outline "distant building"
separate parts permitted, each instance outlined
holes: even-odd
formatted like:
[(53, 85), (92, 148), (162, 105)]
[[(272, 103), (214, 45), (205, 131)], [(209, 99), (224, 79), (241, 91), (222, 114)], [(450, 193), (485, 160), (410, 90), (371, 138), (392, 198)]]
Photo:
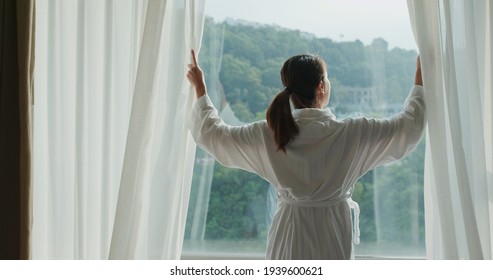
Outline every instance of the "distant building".
[(385, 99), (380, 98), (383, 94), (374, 87), (354, 87), (342, 86), (337, 89), (338, 100), (337, 104), (330, 104), (335, 106), (333, 109), (338, 118), (367, 116), (370, 117), (383, 117), (390, 116), (399, 112), (402, 108), (402, 103), (387, 103)]
[(357, 106), (367, 108), (373, 108), (376, 100), (375, 99), (374, 88), (370, 87), (343, 87), (342, 90), (349, 98), (345, 100), (350, 102), (353, 106)]

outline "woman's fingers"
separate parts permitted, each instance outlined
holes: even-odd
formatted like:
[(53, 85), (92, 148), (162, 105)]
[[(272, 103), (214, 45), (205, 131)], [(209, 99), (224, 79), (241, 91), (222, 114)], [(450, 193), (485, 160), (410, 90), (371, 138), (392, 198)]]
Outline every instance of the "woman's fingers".
[(193, 65), (195, 66), (199, 66), (198, 65), (194, 49), (192, 49), (191, 52)]
[(189, 69), (187, 73), (187, 77), (191, 84), (194, 86), (197, 98), (198, 97), (202, 97), (200, 96), (206, 95), (206, 87), (202, 71), (198, 65), (198, 64), (195, 52), (192, 48), (191, 51), (191, 56), (192, 60), (190, 64), (187, 65)]
[(415, 85), (423, 85), (421, 69), (420, 58), (420, 57), (418, 54), (416, 65), (415, 81)]

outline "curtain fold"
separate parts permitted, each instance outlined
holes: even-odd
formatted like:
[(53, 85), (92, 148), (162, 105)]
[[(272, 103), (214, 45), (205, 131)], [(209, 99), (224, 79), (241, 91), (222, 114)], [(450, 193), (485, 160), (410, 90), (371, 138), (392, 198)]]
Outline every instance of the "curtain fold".
[(33, 86), (34, 46), (34, 0), (22, 0), (20, 1), (1, 1), (0, 6), (0, 102), (0, 220), (2, 229), (0, 233), (0, 259), (28, 259), (30, 255), (31, 205), (31, 118)]
[(31, 259), (31, 240), (32, 218), (32, 113), (34, 102), (34, 73), (35, 57), (34, 59), (35, 45), (34, 37), (35, 31), (35, 5), (33, 0), (17, 0), (17, 17), (18, 27), (17, 32), (18, 36), (19, 70), (19, 100), (20, 122), (20, 197), (20, 219), (21, 259)]
[[(185, 77), (190, 47), (199, 48), (203, 22), (203, 1), (72, 0), (62, 1), (37, 0), (36, 89), (37, 95), (34, 113), (34, 195), (33, 259), (140, 259), (179, 258), (183, 234), (179, 224), (184, 222), (191, 177), (191, 159), (195, 147), (188, 136), (184, 117), (191, 104), (188, 82)], [(168, 219), (176, 219), (175, 225), (168, 224)], [(161, 234), (164, 229), (168, 235)]]
[(427, 249), (428, 259), (492, 259), (493, 217), (493, 183), (491, 179), (493, 154), (491, 90), (492, 77), (491, 66), (491, 5), (489, 1), (437, 0), (430, 1), (408, 0), (409, 13), (416, 41), (420, 50), (428, 116), (427, 149), (425, 168), (425, 200)]
[(199, 47), (204, 10), (203, 3), (199, 1), (149, 1), (147, 11), (138, 68), (123, 170), (110, 254), (111, 259), (137, 259), (147, 258), (180, 259), (192, 174), (193, 161), (195, 146), (188, 133), (186, 122), (187, 112), (191, 110), (192, 95), (186, 90), (188, 86), (184, 75), (190, 49)]

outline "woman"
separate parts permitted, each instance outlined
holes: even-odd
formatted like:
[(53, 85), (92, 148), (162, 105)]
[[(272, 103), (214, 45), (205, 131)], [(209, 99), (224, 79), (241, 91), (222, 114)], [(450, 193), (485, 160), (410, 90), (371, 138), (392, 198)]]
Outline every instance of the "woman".
[[(269, 231), (266, 258), (271, 259), (349, 259), (353, 257), (352, 240), (358, 241), (359, 232), (356, 221), (353, 235), (350, 207), (357, 211), (357, 204), (351, 200), (355, 182), (369, 170), (379, 165), (402, 158), (412, 151), (419, 144), (425, 125), (423, 91), (420, 65), (418, 56), (415, 84), (406, 100), (404, 108), (399, 114), (387, 119), (364, 118), (337, 120), (329, 109), (322, 109), (328, 104), (330, 96), (330, 84), (325, 63), (320, 57), (309, 55), (299, 55), (289, 58), (281, 68), (281, 79), (285, 89), (274, 98), (267, 111), (266, 120), (242, 126), (228, 126), (218, 116), (216, 110), (208, 97), (203, 75), (192, 49), (193, 64), (189, 64), (188, 79), (194, 87), (198, 99), (191, 113), (190, 130), (197, 144), (212, 155), (223, 165), (256, 173), (278, 189), (278, 208)], [(291, 111), (290, 100), (296, 109)]]

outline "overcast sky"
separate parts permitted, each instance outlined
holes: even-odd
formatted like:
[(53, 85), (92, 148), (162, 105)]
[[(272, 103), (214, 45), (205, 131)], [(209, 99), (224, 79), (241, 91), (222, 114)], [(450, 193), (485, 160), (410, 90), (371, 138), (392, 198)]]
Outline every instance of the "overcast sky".
[(292, 29), (296, 29), (312, 33), (320, 37), (327, 37), (337, 41), (353, 41), (357, 39), (368, 45), (373, 39), (379, 37), (385, 39), (389, 44), (389, 48), (398, 47), (406, 49), (417, 49), (413, 37), (409, 21), (406, 0), (206, 0), (206, 14), (213, 17), (219, 22), (228, 17), (262, 23), (273, 24)]

